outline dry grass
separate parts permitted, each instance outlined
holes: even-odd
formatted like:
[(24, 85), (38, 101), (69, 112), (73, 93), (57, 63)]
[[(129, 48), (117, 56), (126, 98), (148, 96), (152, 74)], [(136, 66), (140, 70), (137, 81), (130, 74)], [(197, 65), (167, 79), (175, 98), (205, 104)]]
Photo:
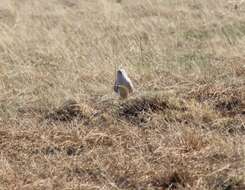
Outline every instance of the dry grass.
[[(1, 0), (0, 7), (0, 189), (150, 189), (199, 189), (240, 190), (245, 189), (245, 47), (245, 3), (241, 1), (211, 0), (150, 0), (100, 0), (51, 0), (47, 1), (35, 0)], [(127, 70), (136, 87), (136, 93), (127, 100), (119, 100), (112, 90), (115, 74), (115, 68), (121, 66)]]

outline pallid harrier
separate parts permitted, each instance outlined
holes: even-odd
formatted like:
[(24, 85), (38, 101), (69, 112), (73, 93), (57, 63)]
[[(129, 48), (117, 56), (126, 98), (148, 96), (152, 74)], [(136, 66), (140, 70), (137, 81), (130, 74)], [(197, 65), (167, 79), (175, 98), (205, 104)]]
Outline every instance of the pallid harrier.
[(133, 92), (134, 88), (132, 83), (124, 69), (119, 69), (117, 72), (116, 80), (114, 86), (114, 91), (119, 94), (122, 99), (126, 99), (129, 95), (129, 94)]

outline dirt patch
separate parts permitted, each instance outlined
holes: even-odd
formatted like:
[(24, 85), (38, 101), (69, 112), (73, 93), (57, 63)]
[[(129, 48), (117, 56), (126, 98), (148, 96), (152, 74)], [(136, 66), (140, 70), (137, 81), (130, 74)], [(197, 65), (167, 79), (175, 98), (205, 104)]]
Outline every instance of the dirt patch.
[(231, 116), (238, 115), (238, 114), (245, 115), (245, 88), (242, 86), (232, 86), (228, 87), (222, 86), (209, 85), (205, 85), (193, 91), (189, 94), (190, 96), (200, 102), (206, 102), (212, 105), (214, 109), (218, 111), (223, 115), (227, 116)]
[(45, 117), (45, 119), (53, 121), (70, 121), (76, 118), (76, 119), (87, 120), (91, 118), (95, 113), (95, 111), (89, 106), (85, 104), (79, 103), (77, 101), (73, 100), (67, 100), (58, 108), (53, 111), (54, 112), (48, 113)]
[(173, 110), (186, 111), (186, 107), (179, 102), (175, 99), (174, 101), (162, 96), (142, 96), (144, 97), (139, 97), (134, 99), (128, 100), (128, 101), (121, 104), (119, 109), (118, 112), (118, 116), (134, 123), (145, 123), (149, 120), (151, 119), (151, 115), (154, 113), (160, 113), (165, 112), (169, 110)]

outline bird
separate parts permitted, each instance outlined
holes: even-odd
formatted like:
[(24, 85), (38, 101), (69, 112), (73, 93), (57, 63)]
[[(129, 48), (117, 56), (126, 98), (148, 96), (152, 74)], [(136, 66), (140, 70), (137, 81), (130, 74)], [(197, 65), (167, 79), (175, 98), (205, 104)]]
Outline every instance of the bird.
[(133, 85), (125, 70), (124, 69), (120, 69), (117, 71), (116, 78), (114, 86), (114, 91), (118, 94), (119, 94), (121, 99), (125, 99), (128, 98), (129, 94), (133, 93), (134, 89)]

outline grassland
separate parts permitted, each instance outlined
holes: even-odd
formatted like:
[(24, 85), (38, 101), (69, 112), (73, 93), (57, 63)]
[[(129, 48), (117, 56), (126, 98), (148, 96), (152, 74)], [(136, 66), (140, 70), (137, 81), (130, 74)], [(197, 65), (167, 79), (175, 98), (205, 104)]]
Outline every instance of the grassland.
[[(40, 189), (101, 189), (109, 190), (130, 189), (161, 190), (165, 189), (232, 190), (241, 190), (245, 188), (245, 5), (242, 1), (212, 0), (100, 0), (1, 0), (0, 5), (0, 189), (23, 189), (27, 190)], [(123, 67), (132, 79), (136, 89), (135, 93), (127, 100), (121, 102), (113, 91), (115, 69)]]

